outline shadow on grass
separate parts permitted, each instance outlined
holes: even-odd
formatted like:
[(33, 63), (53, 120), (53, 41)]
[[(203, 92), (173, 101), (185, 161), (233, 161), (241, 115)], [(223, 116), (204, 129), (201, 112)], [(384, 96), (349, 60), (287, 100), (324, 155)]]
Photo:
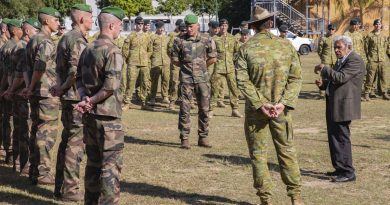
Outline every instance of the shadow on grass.
[[(358, 147), (371, 149), (371, 148), (375, 149), (379, 149), (388, 150), (389, 148), (375, 146), (362, 144), (356, 144), (352, 143), (352, 147)], [(377, 137), (374, 139), (381, 139), (386, 141), (390, 141), (390, 136), (385, 136), (383, 137)], [(304, 139), (309, 140), (323, 142), (329, 143), (327, 142), (329, 141), (325, 140), (317, 139), (306, 138)]]
[(299, 99), (307, 99), (318, 100), (322, 100), (322, 98), (320, 98), (319, 91), (301, 91), (299, 95)]
[(301, 169), (300, 170), (302, 176), (306, 176), (322, 180), (327, 180), (331, 179), (329, 177), (324, 175), (326, 173), (313, 171)]
[(121, 182), (121, 192), (127, 192), (131, 194), (136, 195), (155, 197), (172, 199), (179, 200), (185, 203), (190, 204), (202, 205), (219, 203), (228, 204), (247, 205), (251, 205), (251, 203), (232, 200), (231, 199), (219, 196), (207, 195), (195, 193), (190, 193), (179, 191), (171, 190), (165, 187), (158, 186), (144, 183), (137, 183)]
[[(53, 192), (49, 190), (42, 188), (38, 186), (31, 185), (31, 182), (27, 179), (29, 178), (25, 177), (19, 176), (19, 174), (14, 172), (11, 167), (6, 167), (2, 165), (1, 167), (0, 165), (0, 185), (3, 186), (7, 186), (16, 189), (30, 193), (36, 195), (51, 199), (53, 195)], [(2, 197), (6, 195), (12, 196), (10, 195), (14, 194), (16, 196), (15, 197), (20, 194), (13, 193), (10, 193), (0, 192), (0, 202), (4, 201), (6, 199), (10, 199), (9, 203), (13, 204), (17, 203), (18, 199), (11, 197)], [(32, 204), (47, 204), (45, 203), (51, 204), (49, 202), (45, 201), (41, 201), (37, 199), (30, 199), (33, 200), (37, 200), (37, 203), (31, 203)], [(26, 199), (22, 204), (26, 204), (27, 199), (31, 198), (30, 197), (21, 195), (21, 199), (27, 198)]]
[(125, 136), (124, 138), (124, 142), (127, 143), (143, 145), (151, 145), (164, 146), (169, 147), (180, 148), (180, 143), (165, 142), (156, 140), (148, 140), (137, 138), (133, 136)]
[(386, 136), (380, 136), (374, 138), (376, 139), (387, 141), (390, 141), (390, 135)]
[(57, 203), (54, 203), (51, 201), (44, 200), (38, 199), (28, 196), (17, 193), (13, 193), (0, 191), (0, 203), (6, 203), (19, 205), (34, 204), (38, 204), (53, 205), (57, 205)]

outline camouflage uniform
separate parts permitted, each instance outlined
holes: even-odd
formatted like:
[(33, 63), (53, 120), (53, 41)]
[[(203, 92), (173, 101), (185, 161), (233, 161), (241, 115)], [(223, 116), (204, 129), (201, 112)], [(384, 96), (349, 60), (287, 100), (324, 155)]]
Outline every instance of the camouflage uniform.
[(58, 44), (63, 35), (60, 36), (56, 34), (51, 36), (52, 40), (53, 41), (55, 45), (59, 45)]
[[(321, 60), (321, 64), (325, 64), (326, 66), (333, 67), (335, 64), (337, 60), (337, 58), (335, 54), (334, 47), (333, 36), (323, 36), (325, 37), (321, 37), (319, 42), (317, 52)], [(319, 92), (321, 96), (325, 96), (325, 92), (321, 90), (319, 90)]]
[[(287, 192), (290, 197), (300, 197), (301, 187), (301, 178), (297, 158), (297, 154), (293, 144), (293, 139), (292, 120), (290, 110), (294, 109), (296, 104), (301, 87), (302, 80), (301, 75), (301, 69), (297, 54), (291, 43), (287, 40), (276, 37), (268, 32), (264, 31), (258, 33), (245, 44), (241, 47), (237, 63), (236, 71), (238, 88), (240, 89), (246, 98), (245, 132), (253, 168), (254, 186), (263, 203), (270, 200), (272, 187), (271, 177), (269, 173), (267, 163), (266, 142), (270, 133), (274, 143), (281, 172), (282, 181), (287, 185)], [(284, 112), (275, 119), (268, 118), (260, 109), (266, 103), (272, 104), (281, 103), (285, 105)]]
[[(224, 94), (225, 84), (222, 78), (217, 79), (213, 79), (213, 72), (214, 74), (216, 64), (211, 64), (213, 65), (208, 66), (208, 72), (211, 77), (210, 76), (210, 81), (211, 87), (213, 86), (217, 87), (216, 91), (219, 91), (217, 99), (218, 102), (222, 102), (223, 103), (224, 98)], [(216, 37), (218, 37), (217, 35), (208, 33), (215, 40)], [(211, 95), (213, 95), (212, 93)]]
[[(80, 172), (80, 164), (84, 155), (85, 147), (83, 140), (83, 135), (82, 114), (74, 109), (74, 106), (81, 100), (76, 87), (76, 82), (68, 90), (64, 90), (64, 93), (61, 98), (62, 110), (61, 120), (63, 125), (62, 140), (59, 146), (57, 157), (55, 184), (55, 195), (58, 196), (75, 196), (80, 194), (80, 182), (79, 178)], [(57, 49), (57, 62), (56, 73), (60, 80), (58, 83), (64, 84), (67, 80), (69, 76), (76, 76), (77, 72), (77, 67), (81, 53), (86, 47), (88, 43), (83, 34), (78, 29), (74, 29), (64, 35), (59, 42)]]
[(152, 50), (151, 63), (152, 67), (151, 72), (152, 87), (151, 85), (151, 99), (154, 99), (156, 96), (158, 85), (159, 78), (161, 74), (161, 93), (163, 98), (168, 98), (168, 90), (170, 74), (170, 68), (169, 70), (170, 62), (170, 53), (168, 49), (169, 38), (165, 34), (157, 35), (159, 34), (154, 34), (151, 39), (152, 39)]
[(127, 68), (126, 83), (126, 90), (124, 98), (124, 103), (129, 104), (131, 101), (132, 95), (135, 90), (137, 78), (140, 77), (141, 88), (140, 93), (140, 100), (144, 103), (146, 100), (149, 86), (150, 78), (150, 60), (149, 60), (151, 52), (151, 43), (150, 39), (149, 34), (145, 33), (141, 33), (131, 32), (123, 44), (122, 52), (128, 66)]
[(222, 86), (218, 83), (222, 83), (224, 77), (227, 81), (227, 83), (230, 93), (230, 104), (233, 110), (238, 108), (238, 101), (239, 91), (236, 84), (235, 75), (234, 63), (233, 62), (235, 53), (237, 53), (240, 47), (239, 42), (230, 33), (225, 36), (217, 36), (213, 37), (214, 41), (215, 41), (218, 54), (218, 58), (216, 64), (215, 64), (213, 73), (210, 80), (211, 84), (211, 95), (210, 110), (214, 110), (212, 109), (217, 105), (218, 95), (222, 92), (219, 90)]
[[(77, 87), (79, 91), (82, 90), (86, 95), (90, 97), (96, 94), (101, 89), (114, 92), (113, 94), (101, 102), (97, 103), (91, 111), (83, 116), (84, 130), (84, 138), (86, 145), (87, 158), (88, 157), (85, 174), (85, 204), (118, 204), (120, 191), (120, 175), (122, 167), (122, 155), (124, 144), (124, 133), (122, 129), (121, 117), (122, 113), (121, 105), (122, 101), (122, 90), (120, 89), (121, 71), (123, 62), (122, 55), (120, 50), (108, 36), (100, 35), (98, 39), (88, 46), (81, 55), (77, 75)], [(82, 93), (79, 94), (83, 97)]]
[(182, 102), (180, 106), (179, 121), (178, 126), (180, 133), (180, 139), (188, 139), (190, 132), (191, 125), (190, 122), (190, 116), (191, 102), (193, 94), (194, 93), (197, 99), (198, 105), (198, 131), (199, 139), (208, 137), (208, 127), (209, 119), (208, 115), (209, 109), (209, 96), (210, 89), (208, 84), (209, 79), (206, 62), (208, 58), (213, 58), (217, 57), (215, 42), (206, 34), (199, 33), (196, 37), (191, 37), (185, 35), (175, 39), (172, 51), (172, 61), (180, 63), (180, 89)]
[(365, 49), (367, 57), (368, 62), (366, 70), (367, 70), (365, 88), (365, 93), (367, 94), (372, 92), (374, 88), (373, 82), (374, 84), (375, 75), (377, 75), (378, 81), (378, 89), (381, 94), (387, 93), (386, 76), (386, 67), (388, 63), (388, 55), (390, 55), (390, 43), (384, 35), (380, 33), (376, 33), (373, 31), (366, 36), (365, 43)]
[(349, 37), (352, 39), (353, 45), (353, 49), (356, 53), (360, 55), (365, 63), (366, 65), (367, 61), (366, 55), (365, 51), (364, 46), (364, 35), (360, 32), (357, 31), (353, 32), (348, 31), (344, 33), (344, 35)]
[(59, 101), (57, 97), (52, 97), (49, 93), (49, 89), (56, 84), (56, 76), (55, 72), (56, 64), (56, 47), (49, 34), (47, 34), (42, 31), (33, 37), (27, 45), (26, 51), (27, 53), (27, 72), (31, 83), (33, 72), (42, 72), (43, 74), (42, 78), (37, 83), (33, 89), (33, 95), (30, 99), (32, 125), (31, 126), (31, 141), (32, 147), (30, 147), (30, 178), (33, 183), (39, 183), (43, 181), (52, 181), (53, 177), (50, 172), (51, 168), (51, 156), (50, 152), (56, 141), (58, 129)]
[[(3, 145), (3, 114), (2, 107), (3, 101), (4, 100), (0, 99), (0, 133), (0, 149), (1, 155), (5, 156), (5, 151)], [(0, 35), (0, 53), (2, 52), (2, 48), (8, 40), (7, 38), (2, 35), (1, 37)], [(0, 61), (0, 81), (1, 81), (3, 74), (2, 68), (3, 64), (3, 61)]]
[[(169, 91), (169, 100), (172, 102), (176, 101), (178, 98), (179, 80), (180, 67), (177, 66), (172, 63), (171, 62), (170, 68), (170, 72)], [(181, 33), (179, 32), (172, 32), (167, 36), (169, 36), (169, 40), (168, 47), (170, 53), (170, 57), (171, 57), (172, 49), (174, 41), (178, 36)]]

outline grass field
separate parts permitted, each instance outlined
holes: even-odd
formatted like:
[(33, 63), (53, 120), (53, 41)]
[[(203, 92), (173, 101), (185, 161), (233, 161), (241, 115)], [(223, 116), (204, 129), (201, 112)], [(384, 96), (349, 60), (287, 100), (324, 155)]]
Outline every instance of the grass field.
[[(214, 147), (210, 149), (196, 147), (197, 137), (196, 109), (192, 113), (192, 131), (190, 141), (192, 146), (190, 150), (179, 149), (179, 134), (177, 128), (178, 112), (168, 112), (162, 108), (157, 111), (130, 110), (124, 114), (123, 119), (127, 134), (125, 138), (124, 161), (121, 186), (121, 204), (239, 204), (246, 205), (260, 203), (253, 187), (252, 172), (243, 127), (244, 119), (230, 118), (230, 108), (216, 110), (216, 115), (210, 122), (210, 139)], [(351, 183), (333, 184), (323, 173), (332, 170), (327, 141), (325, 119), (325, 101), (315, 99), (318, 91), (313, 83), (316, 76), (313, 72), (313, 66), (319, 61), (315, 53), (308, 56), (302, 56), (303, 74), (304, 81), (297, 108), (293, 113), (294, 123), (295, 144), (299, 153), (299, 159), (302, 175), (304, 201), (310, 205), (375, 205), (390, 205), (390, 102), (377, 99), (362, 104), (362, 119), (352, 123), (353, 158), (358, 181)], [(0, 164), (0, 204), (61, 204), (52, 199), (53, 186), (31, 186), (26, 178), (17, 176), (9, 167)], [(274, 148), (269, 138), (269, 163), (274, 184), (273, 204), (281, 205), (290, 203), (280, 177)], [(242, 100), (239, 109), (243, 112), (244, 105)]]

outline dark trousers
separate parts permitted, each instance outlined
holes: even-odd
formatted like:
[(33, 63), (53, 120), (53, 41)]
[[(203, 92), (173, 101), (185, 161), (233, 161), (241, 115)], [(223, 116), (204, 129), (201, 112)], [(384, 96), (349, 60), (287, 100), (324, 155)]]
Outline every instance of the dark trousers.
[(339, 122), (332, 121), (330, 109), (327, 101), (326, 117), (327, 125), (328, 138), (330, 153), (332, 164), (336, 171), (340, 174), (344, 176), (349, 177), (353, 176), (355, 170), (352, 164), (352, 153), (350, 137), (350, 127), (351, 121)]

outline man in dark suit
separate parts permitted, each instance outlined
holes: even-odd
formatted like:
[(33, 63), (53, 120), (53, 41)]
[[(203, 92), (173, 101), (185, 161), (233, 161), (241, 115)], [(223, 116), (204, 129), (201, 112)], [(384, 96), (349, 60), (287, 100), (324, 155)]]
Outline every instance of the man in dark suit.
[(352, 40), (346, 36), (339, 36), (334, 39), (334, 46), (336, 55), (338, 59), (336, 65), (332, 68), (321, 64), (316, 66), (314, 71), (321, 74), (322, 80), (317, 80), (316, 83), (320, 89), (326, 90), (326, 115), (328, 138), (329, 145), (332, 164), (336, 171), (325, 173), (329, 176), (333, 176), (332, 182), (346, 182), (356, 180), (355, 171), (352, 162), (352, 154), (350, 136), (350, 125), (352, 120), (361, 119), (361, 91), (365, 69), (364, 63), (362, 59), (357, 53), (352, 50)]

